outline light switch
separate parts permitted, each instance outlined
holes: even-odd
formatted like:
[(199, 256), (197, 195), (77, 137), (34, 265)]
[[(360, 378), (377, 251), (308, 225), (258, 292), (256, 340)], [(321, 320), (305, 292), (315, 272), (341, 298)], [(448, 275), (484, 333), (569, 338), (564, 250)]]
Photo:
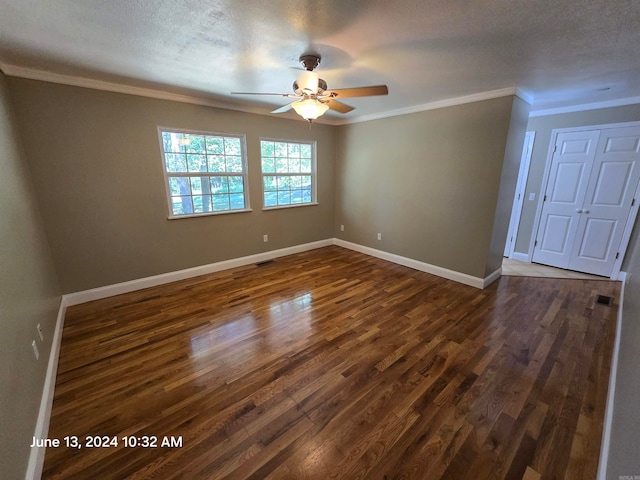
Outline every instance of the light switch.
[(537, 194), (533, 193), (530, 193), (529, 196), (529, 201), (534, 201), (535, 199), (535, 195)]

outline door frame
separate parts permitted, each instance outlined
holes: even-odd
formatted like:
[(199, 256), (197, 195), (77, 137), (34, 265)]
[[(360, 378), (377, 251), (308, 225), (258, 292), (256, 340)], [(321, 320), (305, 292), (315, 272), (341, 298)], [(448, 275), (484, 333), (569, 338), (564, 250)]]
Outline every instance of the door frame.
[[(504, 256), (508, 258), (512, 258), (514, 253), (524, 200), (526, 185), (527, 184), (533, 147), (536, 131), (527, 131), (525, 135), (525, 139), (521, 156), (518, 176), (510, 219), (505, 248)], [(513, 242), (508, 240), (513, 237)]]
[[(540, 192), (538, 199), (533, 227), (533, 234), (530, 240), (529, 248), (527, 255), (530, 263), (532, 258), (535, 243), (539, 233), (538, 231), (541, 219), (544, 200), (548, 186), (549, 179), (554, 150), (557, 140), (559, 134), (567, 132), (575, 132), (612, 129), (624, 127), (633, 127), (640, 126), (640, 121), (629, 122), (561, 128), (552, 130)], [(640, 187), (640, 183), (636, 189), (636, 202), (631, 208), (622, 237), (619, 251), (621, 255), (616, 261), (613, 268), (611, 280), (619, 280), (621, 266), (624, 259), (638, 210)]]

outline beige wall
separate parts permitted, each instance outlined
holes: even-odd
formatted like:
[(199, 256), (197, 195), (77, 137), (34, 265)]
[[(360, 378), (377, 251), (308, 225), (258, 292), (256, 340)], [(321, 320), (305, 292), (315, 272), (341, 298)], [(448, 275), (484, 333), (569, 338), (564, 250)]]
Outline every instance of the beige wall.
[[(10, 479), (24, 478), (43, 389), (44, 381), (61, 295), (44, 229), (10, 105), (5, 76), (0, 72), (0, 304), (0, 477)], [(40, 353), (39, 361), (35, 359), (31, 346), (35, 339)], [(36, 329), (38, 323), (42, 325), (45, 341), (40, 342)]]
[[(514, 96), (342, 126), (338, 138), (336, 189), (336, 237), (349, 241), (481, 278), (485, 275), (490, 248), (502, 169)], [(375, 239), (378, 232), (382, 233), (382, 241)], [(340, 232), (340, 224), (345, 226), (344, 232)]]
[[(334, 193), (335, 127), (317, 124), (311, 128), (304, 122), (94, 90), (15, 78), (10, 78), (9, 85), (34, 182), (41, 202), (46, 229), (64, 292), (74, 292), (271, 250), (333, 237)], [(157, 126), (225, 133), (246, 133), (252, 212), (167, 221), (167, 207)], [(259, 137), (313, 140), (317, 141), (318, 205), (262, 212)], [(263, 243), (263, 234), (269, 234), (269, 243)]]
[(613, 417), (607, 474), (607, 479), (617, 479), (623, 476), (632, 475), (640, 475), (640, 458), (638, 454), (638, 432), (640, 432), (640, 410), (638, 406), (640, 395), (640, 329), (640, 242), (636, 242), (634, 246), (630, 247), (627, 253), (628, 262), (624, 269), (627, 273), (627, 282), (624, 295), (623, 315), (620, 336), (620, 345), (614, 403), (614, 413)]
[[(536, 132), (525, 196), (521, 218), (516, 240), (515, 252), (527, 253), (532, 236), (537, 204), (543, 188), (542, 183), (552, 130), (555, 129), (636, 121), (640, 120), (640, 104), (626, 106), (538, 117), (531, 117), (526, 130)], [(528, 201), (530, 193), (536, 193), (535, 201)]]
[(487, 263), (485, 269), (485, 276), (489, 275), (501, 267), (504, 255), (505, 246), (510, 220), (522, 153), (529, 113), (530, 105), (519, 98), (514, 97), (510, 122), (508, 130), (507, 144), (506, 146), (496, 209)]

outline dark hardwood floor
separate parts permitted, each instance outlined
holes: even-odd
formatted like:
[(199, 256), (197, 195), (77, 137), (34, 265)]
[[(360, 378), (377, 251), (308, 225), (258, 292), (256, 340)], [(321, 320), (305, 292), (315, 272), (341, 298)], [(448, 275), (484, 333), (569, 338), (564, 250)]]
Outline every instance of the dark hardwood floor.
[[(43, 478), (268, 479), (595, 479), (598, 462), (620, 284), (607, 281), (504, 277), (483, 291), (334, 246), (282, 258), (263, 266), (249, 266), (71, 307), (66, 315), (49, 437), (61, 439), (63, 446), (47, 449)], [(615, 297), (612, 308), (594, 302), (597, 293)], [(66, 447), (72, 436), (77, 436), (80, 448)]]

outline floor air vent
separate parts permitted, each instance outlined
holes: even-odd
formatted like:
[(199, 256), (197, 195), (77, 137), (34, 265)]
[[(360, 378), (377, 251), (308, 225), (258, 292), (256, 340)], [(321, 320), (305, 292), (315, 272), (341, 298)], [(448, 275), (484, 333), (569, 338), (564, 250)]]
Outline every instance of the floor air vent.
[(613, 303), (613, 298), (609, 296), (599, 294), (599, 295), (596, 296), (596, 304), (599, 304), (607, 306), (611, 306)]

